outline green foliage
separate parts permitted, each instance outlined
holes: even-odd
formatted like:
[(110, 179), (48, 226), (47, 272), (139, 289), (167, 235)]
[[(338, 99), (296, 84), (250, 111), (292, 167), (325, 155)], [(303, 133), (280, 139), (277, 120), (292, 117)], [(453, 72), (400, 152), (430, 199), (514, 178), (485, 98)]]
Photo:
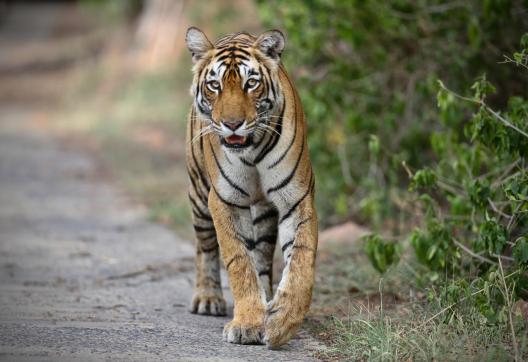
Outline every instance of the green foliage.
[(516, 240), (515, 245), (513, 249), (513, 255), (515, 259), (516, 262), (520, 265), (524, 266), (528, 266), (528, 239), (524, 236)]
[[(434, 272), (443, 271), (448, 265), (452, 264), (454, 258), (458, 258), (460, 255), (452, 246), (451, 231), (447, 226), (433, 219), (429, 222), (427, 226), (422, 229), (417, 229), (411, 234), (410, 238), (411, 244), (415, 252), (418, 261), (427, 266)], [(432, 280), (437, 280), (438, 274), (434, 273), (431, 277)]]
[(425, 168), (420, 170), (415, 173), (411, 180), (410, 189), (415, 190), (421, 188), (432, 188), (435, 186), (437, 179), (435, 173), (431, 169)]
[[(464, 107), (474, 112), (464, 127), (464, 134), (457, 137), (450, 137), (456, 130), (446, 124), (444, 131), (436, 133), (432, 139), (433, 147), (440, 161), (435, 165), (416, 171), (412, 177), (411, 190), (425, 189), (428, 196), (420, 195), (419, 199), (427, 210), (424, 225), (411, 234), (410, 241), (418, 261), (428, 268), (431, 281), (439, 281), (438, 287), (442, 288), (439, 296), (433, 295), (442, 305), (450, 307), (463, 302), (476, 306), (489, 323), (504, 325), (511, 322), (511, 305), (516, 298), (527, 298), (528, 230), (528, 170), (527, 166), (528, 146), (528, 99), (516, 96), (509, 98), (503, 111), (494, 111), (485, 100), (496, 89), (482, 76), (471, 87), (472, 95), (462, 96), (447, 89), (443, 83), (439, 83), (438, 105), (441, 112), (447, 112), (454, 107)], [(440, 280), (441, 272), (451, 275), (449, 280)], [(425, 187), (435, 183), (431, 175), (435, 175), (437, 188)], [(448, 152), (449, 147), (456, 152)]]
[[(516, 299), (528, 297), (528, 170), (528, 92), (528, 34), (522, 34), (528, 27), (528, 3), (520, 0), (499, 0), (448, 2), (438, 0), (344, 1), (337, 0), (287, 1), (270, 0), (259, 2), (263, 17), (269, 24), (287, 30), (287, 46), (284, 61), (296, 80), (309, 122), (309, 139), (318, 185), (317, 202), (324, 226), (349, 217), (362, 221), (393, 239), (405, 240), (399, 245), (375, 234), (366, 238), (365, 251), (373, 266), (382, 274), (402, 257), (412, 254), (420, 265), (416, 280), (429, 288), (430, 305), (439, 307), (438, 317), (451, 325), (468, 323), (468, 318), (475, 318), (476, 324), (510, 332), (515, 337), (512, 304)], [(368, 339), (363, 346), (367, 352), (359, 358), (371, 358)], [(471, 316), (463, 315), (462, 310), (471, 310)], [(519, 358), (518, 349), (509, 354)], [(389, 337), (385, 336), (378, 341), (383, 344)], [(404, 244), (411, 247), (399, 253)], [(374, 330), (359, 331), (364, 335)], [(346, 342), (353, 346), (357, 340)]]
[[(441, 311), (434, 315), (448, 326), (455, 326), (462, 321), (467, 322), (469, 318), (476, 318), (482, 326), (491, 326), (506, 333), (509, 329), (511, 350), (508, 355), (520, 361), (522, 355), (515, 338), (524, 335), (526, 326), (522, 329), (522, 321), (515, 318), (512, 311), (515, 300), (528, 298), (528, 139), (528, 99), (518, 96), (509, 97), (501, 111), (494, 110), (486, 101), (496, 88), (482, 75), (470, 88), (471, 94), (465, 96), (452, 92), (440, 81), (437, 102), (443, 126), (431, 135), (432, 151), (438, 161), (414, 172), (408, 169), (410, 180), (409, 190), (414, 193), (415, 200), (422, 205), (423, 215), (422, 225), (414, 230), (408, 238), (417, 261), (426, 268), (416, 278), (429, 289), (429, 302)], [(375, 234), (367, 238), (366, 252), (373, 266), (381, 273), (386, 271), (386, 241)], [(458, 121), (451, 119), (454, 115), (462, 118)]]
[(377, 235), (369, 235), (362, 238), (366, 241), (364, 250), (375, 269), (381, 273), (385, 273), (390, 266), (396, 264), (399, 259), (399, 245), (392, 241), (388, 241)]
[[(317, 203), (323, 226), (351, 217), (381, 229), (390, 224), (394, 233), (402, 233), (415, 218), (412, 207), (404, 208), (399, 201), (406, 199), (408, 176), (402, 166), (402, 161), (414, 168), (420, 168), (443, 156), (433, 152), (429, 139), (439, 128), (438, 118), (452, 129), (437, 139), (436, 148), (443, 147), (444, 152), (459, 152), (450, 145), (461, 137), (466, 110), (455, 102), (454, 94), (442, 90), (436, 98), (441, 111), (439, 116), (433, 97), (438, 90), (436, 80), (441, 79), (453, 89), (466, 89), (479, 74), (486, 72), (489, 77), (480, 79), (474, 86), (474, 96), (479, 100), (486, 94), (495, 104), (503, 105), (510, 96), (528, 84), (528, 74), (514, 74), (516, 69), (496, 63), (503, 54), (513, 54), (523, 30), (528, 29), (527, 4), (520, 0), (500, 0), (449, 2), (438, 0), (345, 1), (341, 0), (283, 0), (260, 0), (259, 7), (262, 18), (269, 27), (277, 27), (286, 31), (287, 42), (283, 60), (297, 82), (309, 124), (309, 140), (317, 181)], [(496, 132), (495, 122), (490, 122), (491, 113), (482, 108), (480, 115), (482, 124), (474, 124), (476, 138), (480, 134), (479, 127), (490, 133)], [(512, 144), (499, 144), (500, 148), (518, 148), (523, 141), (505, 129)], [(494, 96), (489, 82), (496, 84), (500, 92)], [(515, 59), (527, 57), (521, 50)], [(396, 224), (387, 220), (400, 220)]]
[(480, 225), (478, 235), (476, 241), (473, 246), (476, 251), (482, 251), (488, 254), (488, 256), (501, 255), (509, 239), (508, 236), (508, 232), (505, 226), (500, 224), (494, 219), (484, 221)]

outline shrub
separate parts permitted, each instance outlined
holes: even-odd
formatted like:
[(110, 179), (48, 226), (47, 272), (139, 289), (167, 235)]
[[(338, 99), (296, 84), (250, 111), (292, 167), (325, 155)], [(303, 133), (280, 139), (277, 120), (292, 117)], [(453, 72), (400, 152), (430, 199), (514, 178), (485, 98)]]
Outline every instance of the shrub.
[[(443, 83), (439, 81), (438, 103), (442, 119), (446, 120), (442, 129), (435, 132), (432, 137), (433, 151), (439, 161), (432, 166), (411, 173), (410, 188), (424, 209), (424, 223), (412, 232), (409, 238), (417, 260), (428, 269), (422, 281), (429, 286), (431, 301), (439, 304), (448, 320), (459, 304), (464, 303), (476, 307), (488, 323), (511, 328), (512, 346), (517, 348), (512, 307), (516, 299), (527, 298), (528, 280), (528, 165), (528, 99), (512, 95), (503, 111), (496, 111), (488, 105), (487, 98), (496, 90), (483, 75), (472, 85), (470, 95), (463, 96), (449, 90)], [(467, 122), (458, 122), (463, 128), (451, 126), (450, 117), (464, 109), (474, 111)], [(528, 54), (528, 33), (521, 40), (522, 51), (515, 54)], [(518, 58), (513, 62), (522, 68), (528, 58)], [(380, 239), (379, 243), (383, 244), (383, 239), (376, 235), (370, 237)]]
[[(437, 88), (436, 79), (442, 79), (454, 89), (464, 89), (484, 70), (502, 92), (490, 100), (492, 105), (503, 106), (511, 95), (527, 88), (528, 74), (514, 75), (515, 69), (498, 65), (496, 60), (503, 54), (512, 54), (523, 29), (527, 29), (526, 2), (513, 0), (498, 0), (451, 2), (432, 0), (353, 1), (325, 0), (303, 1), (299, 0), (279, 1), (260, 1), (260, 11), (266, 24), (287, 30), (287, 44), (284, 61), (297, 82), (309, 123), (309, 139), (317, 181), (317, 203), (323, 226), (350, 218), (364, 222), (375, 228), (384, 228), (395, 234), (406, 230), (416, 217), (416, 209), (405, 201), (408, 179), (402, 163), (418, 168), (428, 164), (437, 158), (428, 139), (440, 128), (434, 98)], [(448, 107), (440, 115), (442, 122), (457, 129), (464, 118), (459, 107)], [(445, 93), (446, 98), (438, 101), (449, 102), (453, 95)]]

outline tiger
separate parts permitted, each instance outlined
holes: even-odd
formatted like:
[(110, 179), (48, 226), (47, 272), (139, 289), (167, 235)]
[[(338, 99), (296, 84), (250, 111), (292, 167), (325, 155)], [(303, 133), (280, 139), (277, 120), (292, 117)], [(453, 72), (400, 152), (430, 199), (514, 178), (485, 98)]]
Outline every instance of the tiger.
[[(245, 32), (232, 33), (221, 38), (213, 44), (200, 29), (191, 26), (186, 33), (185, 41), (192, 58), (193, 79), (190, 93), (193, 99), (187, 123), (186, 161), (189, 178), (189, 197), (196, 240), (196, 278), (195, 289), (190, 305), (190, 311), (196, 314), (218, 316), (226, 315), (226, 303), (222, 293), (220, 273), (220, 254), (227, 272), (234, 303), (233, 319), (223, 327), (223, 340), (236, 344), (264, 344), (272, 350), (289, 341), (297, 332), (310, 306), (314, 281), (316, 255), (318, 239), (317, 216), (314, 204), (315, 181), (307, 143), (307, 125), (299, 96), (281, 61), (286, 39), (280, 30), (270, 30), (257, 37)], [(278, 239), (285, 264), (280, 281), (273, 294), (272, 277), (273, 254)]]

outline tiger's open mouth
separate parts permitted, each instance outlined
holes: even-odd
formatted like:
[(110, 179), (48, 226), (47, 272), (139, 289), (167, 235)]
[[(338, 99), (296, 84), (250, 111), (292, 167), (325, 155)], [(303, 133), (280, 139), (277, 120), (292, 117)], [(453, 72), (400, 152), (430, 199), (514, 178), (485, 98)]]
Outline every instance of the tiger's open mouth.
[(244, 148), (249, 146), (252, 142), (252, 137), (251, 135), (247, 136), (242, 136), (234, 134), (232, 135), (227, 137), (223, 137), (221, 140), (223, 145), (230, 148)]

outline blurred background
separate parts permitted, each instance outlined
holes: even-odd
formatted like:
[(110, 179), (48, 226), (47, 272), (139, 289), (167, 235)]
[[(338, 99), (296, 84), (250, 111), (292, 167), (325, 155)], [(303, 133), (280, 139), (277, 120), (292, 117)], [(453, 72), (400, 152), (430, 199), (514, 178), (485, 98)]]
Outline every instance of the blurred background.
[[(299, 91), (309, 123), (309, 144), (317, 180), (317, 207), (322, 231), (319, 282), (312, 319), (314, 331), (349, 359), (397, 354), (384, 343), (388, 341), (409, 351), (409, 358), (437, 359), (437, 352), (468, 353), (467, 358), (497, 354), (506, 358), (518, 358), (527, 353), (519, 334), (526, 336), (526, 322), (514, 323), (515, 302), (527, 298), (526, 266), (528, 262), (527, 219), (528, 179), (526, 171), (528, 119), (528, 0), (407, 1), (271, 0), (190, 1), (178, 0), (83, 0), (75, 1), (0, 1), (0, 112), (22, 107), (35, 110), (34, 125), (57, 135), (66, 141), (93, 153), (109, 171), (139, 201), (147, 205), (151, 219), (169, 225), (181, 235), (192, 238), (186, 193), (187, 178), (184, 166), (184, 128), (190, 103), (191, 61), (183, 40), (186, 28), (192, 25), (202, 28), (211, 40), (241, 29), (256, 34), (273, 27), (283, 30), (287, 39), (283, 60)], [(385, 298), (406, 318), (417, 313), (425, 319), (444, 309), (438, 325), (410, 326), (402, 322), (390, 332), (382, 318), (367, 330), (354, 325), (342, 325), (342, 318), (328, 320), (327, 315), (349, 316), (350, 299), (382, 301), (381, 280), (386, 284)], [(464, 336), (467, 344), (454, 351), (452, 333)], [(472, 299), (465, 310), (453, 311), (452, 302)], [(444, 316), (460, 323), (447, 332), (443, 330)], [(484, 299), (465, 296), (488, 287)], [(415, 332), (411, 339), (399, 340), (405, 328)], [(503, 264), (516, 278), (505, 278)], [(360, 242), (356, 240), (368, 231), (374, 232)], [(361, 336), (352, 341), (341, 339), (353, 335)], [(419, 343), (422, 336), (435, 336)], [(474, 316), (470, 321), (459, 316)]]
[(405, 201), (409, 179), (402, 162), (416, 169), (436, 159), (429, 141), (431, 135), (445, 127), (463, 127), (464, 116), (443, 120), (436, 107), (437, 79), (441, 80), (452, 89), (463, 93), (484, 73), (499, 90), (491, 99), (492, 105), (503, 106), (511, 95), (527, 93), (527, 75), (514, 68), (499, 64), (503, 56), (518, 51), (520, 38), (528, 26), (525, 4), (521, 1), (425, 1), (417, 2), (396, 1), (385, 4), (340, 1), (286, 2), (238, 0), (234, 1), (124, 1), (82, 0), (41, 2), (5, 1), (1, 2), (2, 46), (2, 99), (18, 102), (28, 98), (44, 102), (58, 103), (63, 117), (54, 117), (49, 125), (89, 133), (102, 149), (101, 155), (115, 166), (132, 189), (152, 207), (153, 217), (187, 226), (189, 212), (174, 192), (179, 189), (181, 168), (168, 166), (181, 161), (183, 126), (190, 101), (191, 64), (183, 39), (186, 28), (191, 25), (201, 27), (211, 39), (242, 29), (256, 33), (275, 26), (284, 30), (288, 39), (284, 60), (299, 89), (309, 121), (311, 152), (318, 178), (318, 207), (323, 227), (351, 220), (374, 227), (389, 227), (392, 233), (400, 234), (416, 213)]

